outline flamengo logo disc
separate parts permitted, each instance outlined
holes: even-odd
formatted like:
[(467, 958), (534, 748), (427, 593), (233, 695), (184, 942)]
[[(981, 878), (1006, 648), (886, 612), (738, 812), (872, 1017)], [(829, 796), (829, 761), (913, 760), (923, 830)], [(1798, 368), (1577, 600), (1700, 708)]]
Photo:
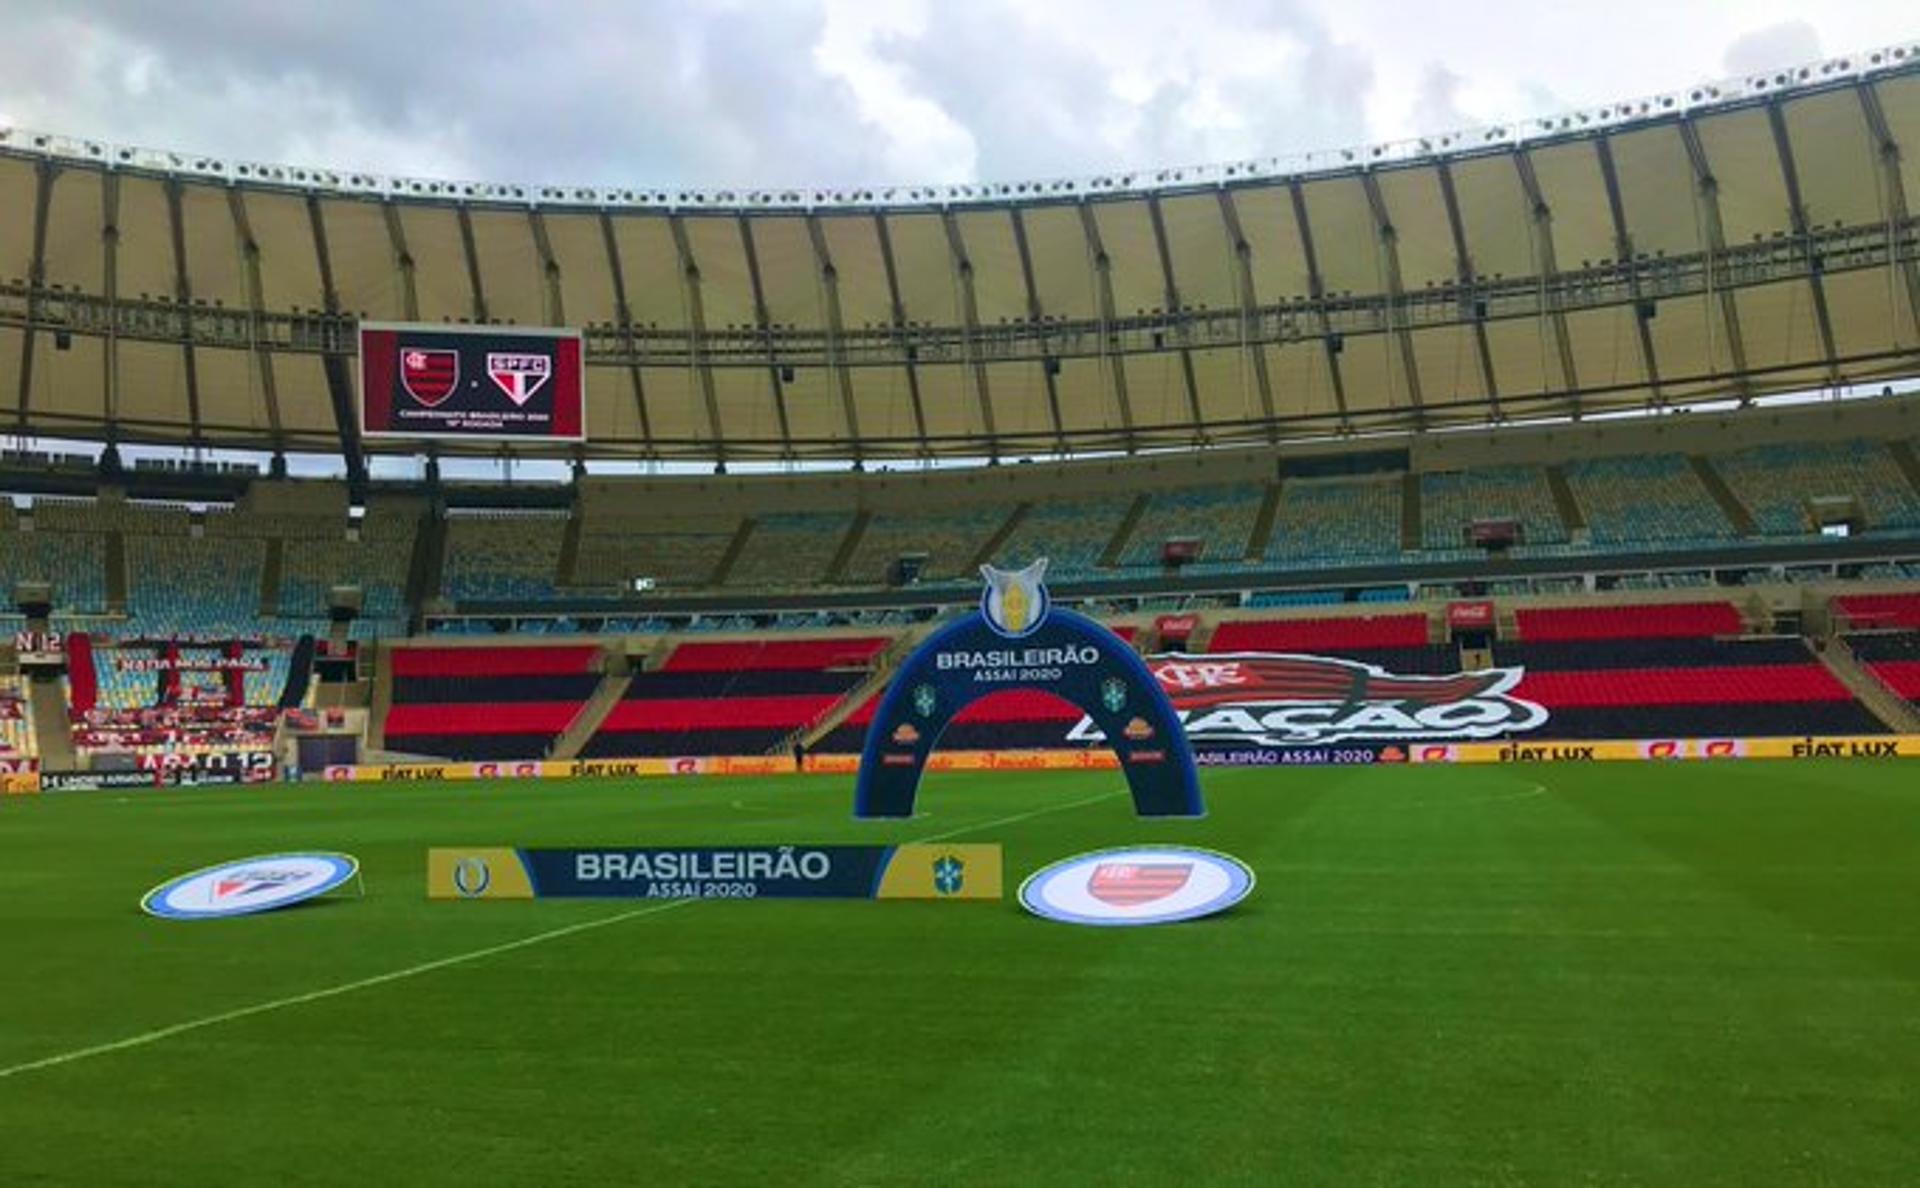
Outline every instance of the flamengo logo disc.
[(172, 919), (204, 919), (244, 915), (280, 908), (319, 896), (350, 881), (359, 872), (357, 859), (345, 854), (314, 852), (267, 855), (223, 864), (180, 876), (151, 890), (141, 900), (142, 909), (152, 915)]
[(1215, 851), (1179, 846), (1117, 848), (1078, 855), (1045, 867), (1028, 878), (1019, 889), (1019, 900), (1031, 913), (1060, 922), (1098, 926), (1126, 926), (1169, 923), (1195, 919), (1223, 911), (1247, 898), (1256, 883), (1253, 871), (1238, 859)]

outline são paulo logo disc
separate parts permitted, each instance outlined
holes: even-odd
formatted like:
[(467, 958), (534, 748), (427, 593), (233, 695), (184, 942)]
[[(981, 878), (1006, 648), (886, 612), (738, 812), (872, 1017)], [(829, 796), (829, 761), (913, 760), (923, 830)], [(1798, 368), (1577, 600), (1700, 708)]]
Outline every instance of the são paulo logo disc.
[(358, 873), (358, 860), (349, 855), (321, 852), (266, 855), (209, 867), (177, 877), (149, 891), (140, 902), (144, 912), (168, 919), (205, 919), (244, 915), (285, 907), (326, 893), (352, 880)]
[(1219, 852), (1182, 846), (1154, 846), (1111, 849), (1078, 855), (1047, 866), (1029, 877), (1019, 889), (1019, 900), (1031, 913), (1060, 922), (1099, 926), (1126, 926), (1181, 922), (1221, 912), (1247, 898), (1256, 883), (1253, 871), (1238, 859)]

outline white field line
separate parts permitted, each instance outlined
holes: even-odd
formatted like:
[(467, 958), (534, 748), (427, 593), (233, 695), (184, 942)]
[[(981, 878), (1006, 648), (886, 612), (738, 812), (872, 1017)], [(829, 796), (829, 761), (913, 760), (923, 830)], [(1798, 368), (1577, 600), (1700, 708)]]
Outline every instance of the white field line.
[[(329, 987), (259, 1003), (163, 1027), (110, 1042), (80, 1048), (0, 1069), (0, 1080), (139, 1047), (229, 1022), (337, 997), (483, 959), (700, 902), (689, 899), (657, 903), (574, 924)], [(1120, 794), (1119, 790), (956, 829), (917, 840), (933, 842), (1075, 808)]]

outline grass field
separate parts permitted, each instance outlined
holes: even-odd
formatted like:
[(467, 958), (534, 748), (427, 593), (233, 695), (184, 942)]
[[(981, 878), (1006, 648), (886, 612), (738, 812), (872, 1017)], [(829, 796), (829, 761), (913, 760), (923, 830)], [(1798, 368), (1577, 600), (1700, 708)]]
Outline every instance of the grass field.
[[(274, 788), (28, 797), (0, 803), (0, 1183), (709, 1184), (1911, 1184), (1920, 1179), (1920, 766), (1814, 762), (1242, 771), (1210, 775), (1206, 821), (1139, 823), (1111, 773), (928, 777), (921, 820), (881, 825), (853, 822), (843, 779)], [(1028, 918), (1014, 903), (812, 902), (427, 902), (422, 885), (426, 845), (898, 840), (942, 837), (1006, 843), (1013, 881), (1045, 862), (1096, 846), (1157, 839), (1216, 846), (1248, 861), (1261, 881), (1247, 905), (1211, 921), (1156, 929), (1078, 929)], [(230, 921), (167, 923), (137, 913), (139, 894), (172, 873), (288, 847), (343, 849), (363, 859), (367, 896)]]

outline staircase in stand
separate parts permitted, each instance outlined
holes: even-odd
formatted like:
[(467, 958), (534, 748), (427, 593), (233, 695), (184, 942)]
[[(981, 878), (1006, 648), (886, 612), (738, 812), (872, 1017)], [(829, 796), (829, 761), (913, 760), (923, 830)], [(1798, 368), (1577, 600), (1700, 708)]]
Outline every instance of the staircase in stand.
[(1569, 483), (1563, 467), (1556, 465), (1546, 466), (1546, 476), (1556, 509), (1568, 539), (1577, 542), (1584, 541), (1587, 537), (1588, 524), (1583, 510)]
[(1260, 562), (1265, 560), (1266, 553), (1278, 513), (1282, 492), (1282, 482), (1276, 481), (1265, 486), (1261, 504), (1251, 529), (1245, 552), (1245, 559), (1249, 562)]
[(829, 583), (841, 581), (873, 517), (872, 510), (862, 509), (855, 516), (832, 559), (823, 580)]
[(1401, 532), (1401, 546), (1404, 551), (1413, 552), (1420, 550), (1423, 543), (1423, 519), (1419, 476), (1411, 471), (1403, 475), (1402, 484)]
[(1099, 557), (1098, 564), (1100, 568), (1112, 568), (1118, 565), (1121, 558), (1124, 554), (1135, 529), (1147, 510), (1150, 496), (1143, 494), (1136, 497), (1115, 533)]
[(63, 682), (56, 676), (34, 676), (28, 679), (29, 712), (36, 746), (43, 768), (50, 770), (71, 770), (77, 767), (75, 750), (72, 739), (71, 723)]
[(602, 652), (603, 676), (594, 691), (566, 727), (555, 739), (548, 753), (548, 758), (555, 760), (573, 760), (604, 723), (614, 707), (624, 698), (632, 683), (632, 675), (623, 651), (609, 648)]
[(1895, 733), (1910, 734), (1920, 733), (1920, 710), (1891, 690), (1861, 664), (1843, 638), (1835, 636), (1817, 654), (1822, 663), (1870, 712)]
[(868, 700), (883, 689), (901, 663), (935, 627), (930, 624), (907, 630), (885, 649), (873, 657), (871, 669), (865, 677), (818, 717), (799, 730), (788, 734), (769, 750), (767, 754), (780, 755), (790, 754), (796, 742), (810, 749), (857, 712)]
[(385, 746), (385, 728), (388, 715), (392, 705), (393, 677), (391, 655), (393, 646), (382, 642), (370, 641), (363, 645), (363, 659), (366, 648), (372, 648), (374, 656), (374, 675), (366, 741), (367, 748), (381, 751)]
[(1689, 465), (1741, 538), (1757, 535), (1757, 526), (1749, 510), (1745, 507), (1706, 457), (1698, 454), (1688, 455)]

